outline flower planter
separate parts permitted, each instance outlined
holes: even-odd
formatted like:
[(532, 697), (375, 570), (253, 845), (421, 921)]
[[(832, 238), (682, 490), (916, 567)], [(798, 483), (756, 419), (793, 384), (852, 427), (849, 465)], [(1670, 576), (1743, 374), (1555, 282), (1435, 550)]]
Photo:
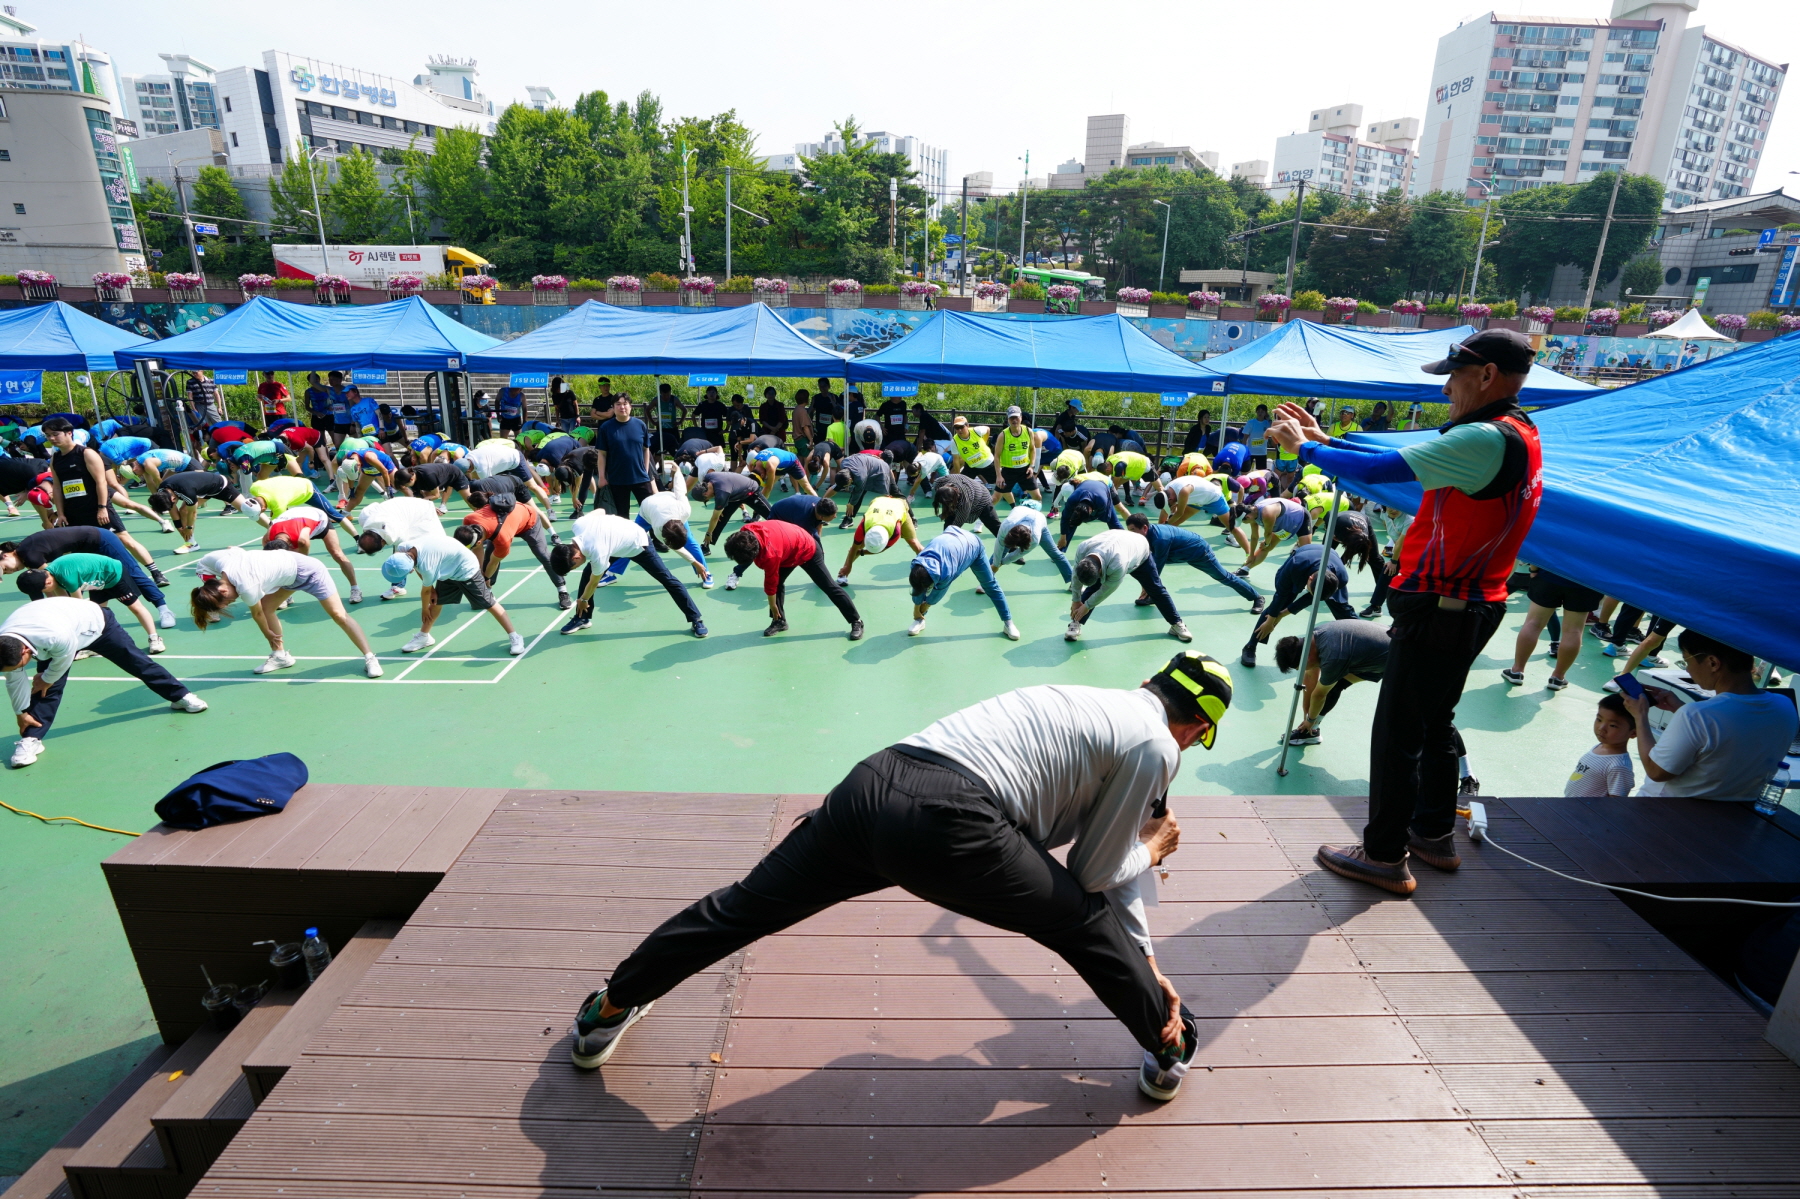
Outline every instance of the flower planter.
[(1040, 314), (1045, 312), (1045, 302), (1041, 300), (1030, 300), (1015, 298), (1011, 298), (1006, 310), (1015, 313), (1031, 313)]
[(1337, 323), (1328, 321), (1327, 314), (1321, 311), (1289, 309), (1286, 319), (1310, 321), (1316, 323)]
[(900, 302), (902, 297), (894, 294), (878, 294), (860, 293), (856, 298), (857, 302), (849, 305), (834, 304), (828, 306), (837, 307), (848, 307), (895, 310), (901, 306)]
[(1490, 317), (1476, 316), (1464, 316), (1459, 314), (1456, 320), (1460, 323), (1466, 324), (1478, 330), (1489, 328)]
[(272, 299), (277, 298), (276, 291), (273, 287), (255, 287), (241, 289), (241, 300), (246, 303), (255, 298), (267, 298)]
[(1420, 327), (1427, 329), (1442, 329), (1455, 327), (1463, 323), (1463, 318), (1456, 316), (1429, 314), (1422, 314)]
[(678, 293), (680, 306), (698, 308), (715, 307), (714, 294), (701, 291), (684, 289)]
[(404, 289), (388, 288), (387, 293), (389, 301), (403, 300), (422, 293), (422, 289)]
[(1650, 326), (1646, 323), (1621, 323), (1617, 328), (1616, 336), (1625, 337), (1644, 337), (1649, 331)]
[(1085, 300), (1080, 302), (1079, 315), (1089, 316), (1094, 315), (1111, 315), (1116, 313), (1118, 307), (1116, 302), (1110, 301), (1095, 301)]
[(43, 302), (54, 301), (60, 298), (60, 285), (56, 283), (23, 283), (19, 285), (25, 300)]
[(730, 293), (720, 292), (715, 294), (713, 298), (716, 306), (721, 307), (739, 307), (748, 306), (756, 301), (757, 297), (752, 293), (736, 292)]
[(897, 297), (899, 301), (898, 308), (902, 310), (919, 311), (926, 310), (931, 307), (930, 301), (932, 298), (925, 295), (914, 295), (902, 294)]
[(790, 297), (788, 292), (779, 292), (764, 291), (750, 293), (751, 302), (760, 302), (772, 308), (785, 308), (789, 306)]
[(1550, 326), (1550, 332), (1555, 335), (1571, 335), (1584, 333), (1586, 327), (1584, 322), (1578, 321), (1553, 321)]
[(1227, 305), (1219, 307), (1219, 319), (1240, 322), (1257, 320), (1261, 318), (1257, 309), (1249, 306), (1234, 306)]
[(1193, 307), (1189, 306), (1183, 313), (1183, 319), (1215, 321), (1220, 319), (1221, 307)]
[[(206, 302), (206, 297), (204, 290), (200, 288), (178, 288), (170, 287), (168, 291), (171, 302), (183, 303)], [(31, 298), (28, 293), (27, 298)]]
[(799, 308), (820, 308), (827, 307), (825, 293), (790, 293), (790, 305)]
[(1357, 327), (1368, 327), (1377, 328), (1390, 327), (1398, 323), (1400, 319), (1393, 314), (1386, 312), (1364, 313), (1360, 312), (1355, 314), (1354, 323)]
[(1742, 342), (1760, 342), (1774, 339), (1782, 334), (1780, 330), (1766, 329), (1757, 329), (1745, 328), (1738, 333), (1738, 340)]
[(418, 292), (429, 304), (459, 304), (464, 302), (462, 292), (455, 290), (437, 289)]
[(643, 302), (643, 292), (639, 290), (607, 287), (604, 294), (604, 302), (610, 305), (619, 306), (641, 306)]
[(1149, 316), (1153, 318), (1176, 319), (1184, 319), (1188, 311), (1187, 305), (1165, 304), (1150, 304), (1149, 309)]
[(1520, 331), (1521, 321), (1517, 318), (1509, 318), (1491, 317), (1486, 319), (1485, 328), (1492, 330), (1501, 330)]
[(530, 306), (533, 302), (530, 292), (522, 291), (497, 290), (492, 294), (496, 304), (507, 306)]
[(1009, 306), (1015, 302), (1008, 296), (994, 297), (978, 297), (972, 299), (973, 306), (971, 310), (978, 313), (1003, 313), (1009, 311)]
[(273, 298), (279, 302), (287, 303), (311, 305), (317, 302), (313, 292), (303, 289), (280, 289), (273, 293)]
[(973, 296), (941, 296), (936, 298), (936, 307), (940, 310), (946, 311), (969, 312), (973, 311), (974, 300)]
[(1548, 333), (1551, 323), (1531, 318), (1521, 318), (1523, 325), (1522, 332), (1529, 335)]
[(109, 303), (128, 303), (133, 301), (133, 288), (129, 285), (121, 287), (94, 287), (94, 298), (96, 302)]
[(1421, 327), (1422, 313), (1395, 313), (1391, 312), (1387, 314), (1390, 318), (1389, 325), (1396, 328), (1417, 328)]
[(568, 289), (534, 288), (532, 292), (532, 301), (534, 305), (543, 306), (568, 306), (569, 301)]
[(351, 292), (348, 300), (350, 304), (359, 306), (378, 305), (393, 302), (391, 297), (384, 290), (356, 289)]
[[(865, 306), (863, 292), (831, 292), (825, 293), (825, 308), (846, 309), (859, 308)], [(884, 299), (890, 299), (893, 297), (880, 297)]]
[(91, 286), (59, 285), (60, 293), (59, 298), (66, 303), (75, 304), (86, 302), (93, 302), (97, 296), (97, 289)]
[(667, 307), (679, 305), (679, 293), (674, 291), (666, 292), (646, 291), (640, 293), (642, 306), (651, 307)]

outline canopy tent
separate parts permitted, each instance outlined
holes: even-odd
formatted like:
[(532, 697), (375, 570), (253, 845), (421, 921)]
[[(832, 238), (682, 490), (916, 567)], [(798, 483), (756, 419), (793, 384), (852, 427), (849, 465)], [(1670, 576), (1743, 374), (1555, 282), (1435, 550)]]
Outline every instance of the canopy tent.
[(239, 368), (277, 370), (350, 369), (364, 367), (427, 371), (462, 371), (469, 356), (500, 343), (448, 317), (418, 297), (369, 306), (312, 306), (257, 297), (221, 318), (173, 337), (117, 351), (118, 366), (128, 370), (136, 359), (154, 359), (171, 369)]
[(1698, 308), (1691, 308), (1677, 320), (1664, 328), (1644, 335), (1650, 338), (1691, 341), (1729, 341), (1733, 339), (1707, 325)]
[[(1545, 499), (1521, 555), (1525, 560), (1790, 668), (1800, 668), (1800, 622), (1794, 618), (1790, 581), (1800, 572), (1800, 527), (1794, 516), (1800, 485), (1800, 336), (1788, 336), (1534, 417), (1543, 445)], [(1356, 487), (1356, 491), (1414, 512), (1420, 496), (1417, 484)], [(1355, 441), (1394, 449), (1422, 435), (1356, 434)]]
[(1199, 392), (1212, 390), (1213, 377), (1199, 366), (1158, 343), (1122, 317), (1114, 315), (1033, 320), (1006, 319), (940, 310), (898, 343), (848, 364), (847, 377), (852, 382), (958, 383), (1122, 392)]
[(743, 376), (806, 378), (841, 375), (846, 357), (818, 346), (763, 303), (683, 312), (650, 312), (608, 305), (590, 300), (542, 327), (470, 358), (469, 370), (500, 373), (526, 371), (571, 374), (666, 374), (714, 372)]
[[(1474, 335), (1474, 327), (1466, 325), (1440, 330), (1377, 332), (1325, 325), (1314, 321), (1289, 321), (1270, 334), (1202, 363), (1200, 368), (1221, 382), (1226, 393), (1359, 400), (1383, 400), (1393, 404), (1442, 401), (1442, 377), (1422, 373), (1420, 366), (1444, 358), (1450, 348)], [(1520, 401), (1529, 408), (1546, 408), (1589, 398), (1601, 390), (1534, 364)]]
[(53, 302), (0, 312), (0, 369), (18, 370), (109, 371), (116, 369), (115, 353), (128, 348), (158, 344), (86, 314), (63, 301)]

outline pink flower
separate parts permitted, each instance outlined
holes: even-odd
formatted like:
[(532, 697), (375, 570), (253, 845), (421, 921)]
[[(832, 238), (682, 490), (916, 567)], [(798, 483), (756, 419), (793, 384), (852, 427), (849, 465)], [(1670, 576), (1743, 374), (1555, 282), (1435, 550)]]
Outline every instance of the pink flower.
[(117, 272), (98, 272), (93, 275), (92, 282), (96, 288), (121, 289), (130, 286), (132, 279), (128, 274)]
[(204, 278), (200, 274), (177, 272), (165, 274), (165, 284), (169, 289), (186, 291), (201, 290), (204, 286)]
[(829, 294), (840, 295), (862, 292), (862, 285), (859, 281), (852, 279), (837, 279), (829, 282), (827, 286)]
[(1080, 289), (1072, 285), (1066, 284), (1055, 284), (1046, 289), (1046, 297), (1053, 300), (1068, 300), (1080, 298)]
[(1800, 330), (1800, 314), (1784, 314), (1779, 316), (1777, 320), (1778, 328), (1784, 332), (1789, 332)]
[(1417, 315), (1423, 313), (1426, 306), (1423, 301), (1412, 299), (1404, 299), (1393, 302), (1390, 306), (1390, 311), (1395, 314), (1404, 315)]
[(1286, 294), (1272, 292), (1263, 294), (1257, 301), (1259, 308), (1266, 310), (1284, 310), (1290, 307), (1292, 302)]
[(1654, 328), (1660, 328), (1671, 324), (1680, 319), (1681, 313), (1671, 309), (1660, 309), (1649, 313), (1649, 324)]
[(1138, 304), (1148, 303), (1151, 299), (1153, 294), (1149, 289), (1130, 287), (1121, 287), (1116, 294), (1119, 302)]
[(498, 288), (499, 282), (495, 277), (483, 274), (464, 275), (460, 282), (463, 290), (481, 290)]
[(569, 281), (562, 275), (537, 275), (532, 278), (532, 285), (535, 290), (562, 291), (567, 289)]
[(1221, 306), (1224, 298), (1222, 294), (1204, 290), (1189, 292), (1188, 299), (1189, 308), (1212, 308)]
[(1731, 331), (1742, 330), (1748, 323), (1747, 317), (1740, 314), (1726, 313), (1716, 317), (1715, 322), (1719, 328)]
[(998, 299), (1007, 297), (1010, 293), (1006, 285), (993, 281), (983, 281), (976, 284), (975, 291), (976, 298), (991, 299)]
[(607, 289), (614, 290), (637, 292), (643, 290), (643, 284), (641, 279), (632, 275), (619, 275), (610, 277), (606, 281)]
[(907, 280), (900, 285), (901, 294), (911, 297), (927, 297), (936, 296), (942, 289), (936, 284), (914, 280)]
[(766, 294), (786, 294), (790, 287), (785, 279), (757, 277), (753, 280), (752, 287), (753, 291)]
[(1462, 316), (1472, 318), (1484, 318), (1490, 316), (1492, 311), (1491, 306), (1483, 303), (1470, 302), (1459, 305), (1458, 311)]
[(1521, 315), (1529, 319), (1542, 323), (1549, 323), (1555, 319), (1555, 309), (1547, 306), (1530, 306), (1521, 311)]

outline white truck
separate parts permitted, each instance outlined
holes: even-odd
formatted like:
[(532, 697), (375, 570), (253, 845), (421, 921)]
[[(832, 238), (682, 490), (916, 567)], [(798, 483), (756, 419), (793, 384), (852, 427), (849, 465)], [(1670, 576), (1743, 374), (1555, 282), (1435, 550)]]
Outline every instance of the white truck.
[(272, 246), (279, 278), (312, 279), (327, 273), (348, 279), (353, 287), (385, 291), (391, 276), (409, 274), (427, 277), (448, 273), (456, 277), (491, 273), (491, 266), (481, 256), (452, 245), (330, 245), (277, 243)]

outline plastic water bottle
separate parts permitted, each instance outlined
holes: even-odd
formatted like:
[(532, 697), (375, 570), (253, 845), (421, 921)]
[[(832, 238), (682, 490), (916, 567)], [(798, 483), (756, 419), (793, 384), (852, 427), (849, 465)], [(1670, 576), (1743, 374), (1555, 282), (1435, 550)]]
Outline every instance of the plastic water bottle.
[(1790, 787), (1790, 774), (1788, 761), (1784, 758), (1773, 776), (1765, 785), (1755, 804), (1755, 808), (1758, 813), (1766, 815), (1772, 814), (1782, 807), (1786, 790)]
[(305, 930), (301, 951), (305, 964), (308, 981), (315, 981), (331, 963), (332, 955), (328, 945), (320, 935), (318, 928), (314, 927)]

